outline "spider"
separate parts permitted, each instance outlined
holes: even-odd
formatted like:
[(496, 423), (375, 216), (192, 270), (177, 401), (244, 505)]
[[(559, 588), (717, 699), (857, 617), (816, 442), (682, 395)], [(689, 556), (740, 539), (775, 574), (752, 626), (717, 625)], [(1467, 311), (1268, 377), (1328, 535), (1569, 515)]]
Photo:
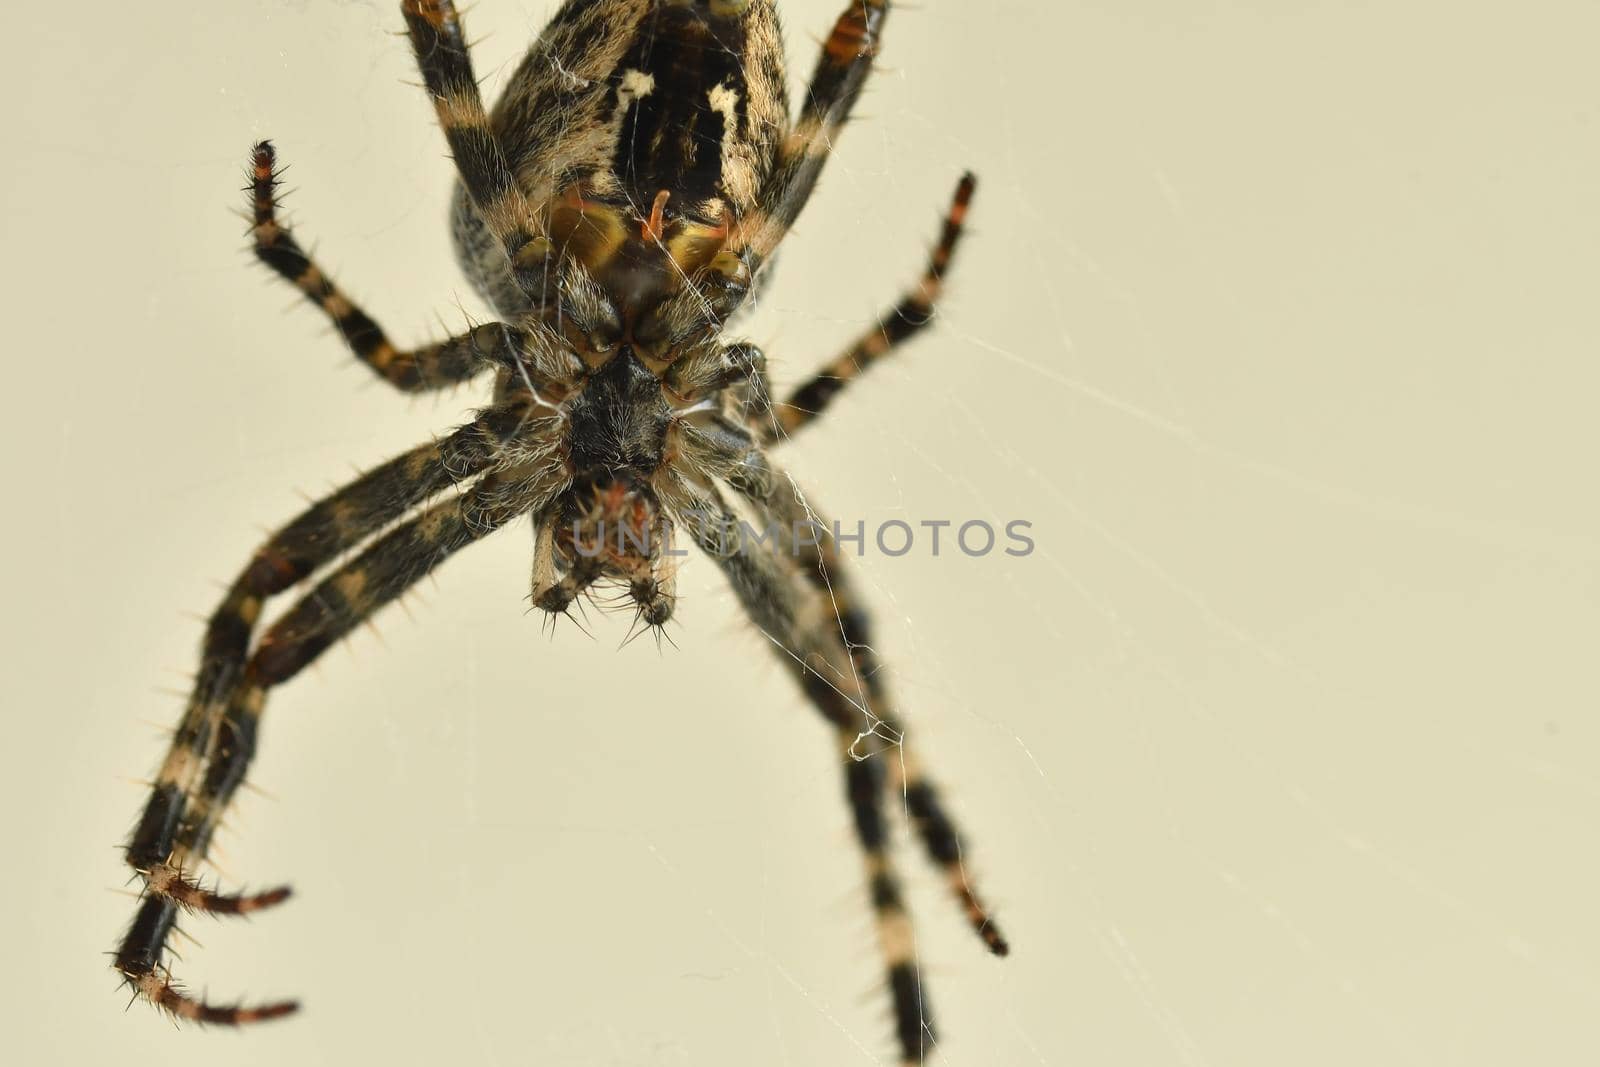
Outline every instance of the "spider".
[[(983, 944), (1003, 956), (1008, 946), (964, 872), (962, 839), (928, 775), (906, 746), (871, 639), (868, 617), (847, 575), (836, 539), (769, 452), (812, 422), (853, 378), (929, 324), (975, 185), (963, 175), (922, 276), (890, 312), (783, 402), (770, 400), (762, 352), (721, 337), (810, 195), (879, 51), (888, 0), (851, 0), (827, 37), (797, 118), (790, 119), (779, 25), (772, 0), (567, 0), (531, 48), (493, 112), (485, 111), (459, 17), (450, 0), (406, 0), (400, 5), (420, 71), (455, 161), (452, 230), (461, 266), (503, 319), (416, 349), (400, 349), (312, 260), (277, 216), (275, 147), (258, 142), (248, 171), (255, 255), (323, 310), (356, 356), (400, 391), (432, 390), (493, 373), (493, 400), (458, 429), (380, 465), (312, 505), (261, 544), (207, 622), (196, 685), (125, 854), (144, 891), (113, 965), (134, 993), (182, 1019), (238, 1025), (292, 1014), (293, 1000), (249, 1006), (212, 1003), (183, 991), (164, 960), (180, 912), (251, 913), (284, 901), (290, 889), (230, 894), (202, 884), (194, 874), (255, 752), (266, 695), (451, 555), (518, 518), (532, 517), (532, 604), (556, 617), (599, 588), (613, 588), (657, 634), (674, 610), (677, 530), (714, 559), (743, 607), (834, 732), (887, 974), (902, 1061), (921, 1064), (935, 1039), (899, 878), (890, 854), (886, 798), (893, 792)], [(299, 599), (257, 633), (265, 601), (315, 580)], [(747, 513), (783, 532), (772, 540), (727, 535)]]

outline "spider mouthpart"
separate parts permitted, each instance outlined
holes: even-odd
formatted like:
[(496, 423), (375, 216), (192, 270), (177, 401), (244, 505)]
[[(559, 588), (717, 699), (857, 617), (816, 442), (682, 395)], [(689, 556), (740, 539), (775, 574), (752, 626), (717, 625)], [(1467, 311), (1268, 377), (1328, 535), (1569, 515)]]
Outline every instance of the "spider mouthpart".
[(647, 482), (630, 472), (594, 473), (579, 482), (548, 508), (539, 521), (535, 556), (533, 605), (551, 613), (565, 613), (573, 600), (600, 585), (619, 586), (647, 625), (658, 627), (670, 620), (675, 602), (673, 569), (669, 557), (672, 526)]

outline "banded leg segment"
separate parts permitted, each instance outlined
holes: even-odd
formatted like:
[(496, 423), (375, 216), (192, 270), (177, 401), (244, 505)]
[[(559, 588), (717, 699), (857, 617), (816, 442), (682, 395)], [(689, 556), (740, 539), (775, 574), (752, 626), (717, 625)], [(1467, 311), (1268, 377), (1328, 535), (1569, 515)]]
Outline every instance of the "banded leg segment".
[(297, 584), (327, 562), (356, 545), (421, 502), (486, 469), (527, 420), (527, 408), (517, 403), (486, 409), (476, 419), (437, 441), (428, 443), (376, 467), (305, 511), (264, 542), (241, 572), (208, 622), (196, 684), (168, 753), (158, 773), (153, 794), (126, 850), (128, 863), (142, 872), (168, 861), (187, 797), (198, 781), (213, 748), (215, 723), (233, 697), (256, 623), (266, 599)]
[(796, 122), (780, 148), (777, 165), (759, 197), (760, 212), (742, 221), (727, 251), (743, 261), (743, 267), (752, 277), (787, 233), (811, 195), (833, 145), (855, 105), (880, 47), (883, 26), (889, 12), (889, 0), (850, 0), (825, 41)]
[[(895, 757), (887, 747), (865, 754), (861, 750), (861, 714), (817, 673), (801, 673), (801, 685), (826, 717), (833, 719), (836, 712), (848, 721), (837, 729), (847, 793), (857, 839), (862, 848), (877, 942), (887, 968), (887, 979), (893, 1007), (895, 1031), (904, 1064), (919, 1065), (938, 1042), (918, 960), (913, 925), (904, 901), (902, 883), (889, 853), (890, 837), (884, 807), (886, 767)], [(830, 696), (820, 697), (812, 691), (826, 686)]]
[(282, 1001), (253, 1006), (215, 1004), (191, 995), (175, 982), (161, 962), (166, 942), (175, 924), (178, 907), (171, 899), (151, 896), (146, 898), (116, 955), (114, 965), (137, 995), (178, 1018), (196, 1022), (235, 1026), (281, 1018), (299, 1010), (296, 1001)]
[(540, 302), (552, 248), (518, 184), (485, 110), (459, 16), (451, 0), (403, 0), (401, 6), (415, 55), (441, 127), (452, 152), (457, 172), (470, 200), (507, 255), (520, 288), (536, 304)]
[(544, 505), (557, 482), (554, 469), (520, 480), (491, 473), (458, 498), (443, 501), (377, 539), (350, 562), (336, 570), (307, 592), (262, 635), (243, 673), (242, 683), (221, 721), (219, 742), (197, 794), (192, 799), (174, 849), (174, 861), (180, 865), (203, 858), (220, 817), (242, 780), (255, 751), (258, 724), (268, 690), (288, 681), (344, 636), (419, 581), (450, 556), (522, 514)]
[[(218, 741), (196, 795), (191, 797), (169, 862), (179, 868), (202, 859), (224, 809), (242, 781), (255, 751), (259, 722), (268, 689), (287, 681), (345, 634), (434, 569), (450, 555), (521, 514), (544, 505), (557, 483), (549, 475), (510, 480), (491, 473), (460, 498), (441, 502), (377, 540), (352, 562), (330, 574), (267, 630), (243, 670), (239, 684), (217, 729)], [(152, 895), (146, 899), (116, 958), (116, 965), (137, 992), (181, 1018), (232, 1024), (278, 1017), (296, 1010), (293, 1001), (246, 1009), (212, 1005), (190, 997), (175, 985), (159, 964), (179, 910), (173, 899)]]
[(863, 853), (879, 946), (885, 961), (899, 1048), (904, 1065), (920, 1065), (935, 1043), (935, 1033), (916, 955), (913, 928), (890, 852), (890, 835), (885, 813), (886, 782), (895, 754), (876, 727), (863, 688), (852, 684), (849, 666), (841, 670), (841, 648), (830, 612), (822, 613), (816, 593), (799, 587), (790, 568), (766, 546), (735, 537), (728, 540), (725, 531), (738, 529), (736, 518), (718, 500), (696, 500), (685, 523), (702, 549), (716, 560), (748, 614), (777, 647), (778, 656), (795, 676), (804, 694), (834, 728), (842, 758), (846, 791), (856, 837)]
[(374, 320), (344, 294), (300, 246), (288, 228), (278, 219), (276, 191), (280, 183), (274, 146), (266, 140), (254, 145), (250, 173), (253, 218), (252, 233), (256, 257), (292, 284), (325, 313), (355, 355), (386, 381), (402, 391), (415, 392), (437, 389), (464, 382), (491, 366), (508, 365), (514, 360), (504, 326), (490, 323), (445, 341), (410, 350), (398, 349)]
[[(480, 484), (459, 499), (442, 502), (376, 541), (354, 561), (333, 573), (305, 596), (265, 633), (242, 673), (241, 683), (218, 726), (218, 742), (197, 794), (190, 799), (171, 862), (179, 868), (202, 859), (223, 811), (240, 784), (255, 752), (259, 723), (268, 688), (288, 680), (334, 642), (441, 563), (445, 558), (542, 501), (538, 496), (504, 499), (493, 485)], [(294, 1001), (248, 1009), (213, 1005), (189, 996), (174, 984), (159, 964), (178, 913), (173, 900), (153, 895), (147, 898), (116, 956), (116, 966), (138, 993), (181, 1018), (230, 1025), (279, 1017), (297, 1010)]]
[(201, 887), (186, 871), (203, 856), (203, 848), (180, 847), (180, 842), (194, 842), (199, 821), (213, 825), (221, 810), (213, 802), (202, 816), (196, 797), (215, 776), (215, 762), (239, 743), (229, 713), (240, 697), (253, 630), (265, 599), (294, 585), (425, 500), (494, 464), (506, 443), (524, 424), (528, 413), (522, 405), (486, 409), (479, 417), (441, 440), (416, 449), (378, 467), (308, 509), (266, 541), (236, 580), (208, 624), (197, 683), (143, 814), (126, 850), (127, 862), (145, 878), (147, 896), (116, 957), (116, 966), (143, 996), (183, 1017), (215, 1022), (242, 1022), (286, 1013), (293, 1005), (271, 1005), (261, 1009), (207, 1006), (191, 1000), (162, 976), (160, 958), (179, 909), (244, 914), (287, 898), (287, 887), (251, 895), (224, 895)]
[(932, 321), (952, 257), (963, 231), (966, 215), (975, 187), (975, 176), (968, 172), (960, 180), (942, 226), (941, 234), (918, 281), (880, 321), (857, 338), (845, 351), (818, 371), (808, 382), (793, 391), (785, 401), (773, 405), (769, 420), (754, 424), (763, 444), (771, 444), (793, 434), (820, 415), (831, 401), (850, 383), (877, 361), (926, 328)]
[(810, 614), (848, 654), (847, 662), (832, 665), (838, 685), (853, 686), (863, 693), (864, 707), (857, 714), (872, 737), (896, 746), (890, 762), (892, 783), (903, 798), (904, 809), (930, 860), (940, 868), (949, 889), (976, 934), (994, 955), (1007, 956), (1010, 946), (965, 871), (963, 837), (907, 740), (905, 727), (896, 716), (883, 665), (874, 647), (870, 618), (852, 582), (831, 530), (780, 469), (774, 471), (772, 494), (759, 502), (786, 531), (810, 528), (812, 537), (792, 537), (789, 546), (816, 600)]

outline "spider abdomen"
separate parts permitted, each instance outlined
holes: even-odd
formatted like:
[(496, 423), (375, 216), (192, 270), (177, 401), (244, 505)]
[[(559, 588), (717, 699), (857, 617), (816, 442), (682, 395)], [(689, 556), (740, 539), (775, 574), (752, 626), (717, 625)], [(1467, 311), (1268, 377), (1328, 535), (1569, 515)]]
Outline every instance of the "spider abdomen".
[[(716, 256), (731, 226), (754, 210), (761, 189), (773, 171), (788, 116), (781, 42), (773, 0), (568, 0), (533, 45), (493, 111), (492, 124), (521, 190), (543, 213), (542, 223), (559, 253), (580, 263), (620, 305), (643, 312)], [(477, 289), (507, 316), (533, 310), (513, 280), (507, 263), (467, 195), (459, 188), (452, 213), (458, 256)]]

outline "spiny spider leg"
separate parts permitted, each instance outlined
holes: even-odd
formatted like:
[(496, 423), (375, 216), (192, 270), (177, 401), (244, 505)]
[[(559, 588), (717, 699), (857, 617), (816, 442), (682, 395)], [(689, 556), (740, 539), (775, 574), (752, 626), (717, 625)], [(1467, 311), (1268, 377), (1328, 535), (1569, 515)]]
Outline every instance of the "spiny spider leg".
[(454, 554), (518, 516), (543, 505), (559, 483), (553, 464), (490, 473), (459, 496), (448, 498), (371, 542), (354, 560), (333, 571), (305, 594), (263, 634), (243, 672), (240, 686), (223, 719), (217, 749), (178, 836), (173, 854), (180, 865), (203, 857), (222, 813), (243, 778), (254, 752), (258, 721), (268, 690), (291, 679), (319, 655)]
[(551, 242), (539, 232), (540, 224), (520, 188), (486, 113), (459, 17), (451, 0), (403, 0), (402, 9), (416, 58), (463, 185), (477, 211), (505, 251), (521, 289), (536, 303), (541, 302), (552, 250)]
[(903, 1064), (921, 1065), (936, 1037), (915, 951), (914, 931), (889, 849), (890, 836), (884, 813), (887, 767), (896, 756), (867, 706), (865, 688), (853, 684), (852, 667), (842, 647), (832, 605), (813, 588), (800, 588), (793, 569), (766, 544), (737, 534), (738, 520), (720, 499), (701, 497), (679, 507), (679, 515), (699, 546), (718, 564), (747, 613), (777, 647), (776, 652), (796, 678), (806, 696), (835, 728), (857, 842), (863, 851), (879, 947), (884, 957)]
[[(906, 730), (896, 717), (884, 667), (872, 643), (871, 623), (853, 584), (830, 528), (779, 468), (773, 468), (773, 492), (763, 502), (780, 530), (790, 537), (790, 549), (809, 585), (822, 600), (821, 614), (850, 654), (846, 679), (859, 679), (871, 716), (871, 732), (894, 743), (897, 749), (890, 761), (892, 781), (902, 796), (908, 816), (930, 859), (941, 869), (950, 890), (974, 930), (993, 954), (1005, 956), (1010, 947), (974, 888), (963, 864), (963, 838), (945, 809), (937, 790), (906, 741)], [(811, 532), (806, 536), (794, 536), (796, 530)]]
[[(776, 166), (758, 199), (763, 209), (742, 221), (726, 254), (741, 258), (749, 277), (753, 277), (791, 227), (811, 195), (835, 141), (856, 102), (879, 49), (883, 25), (888, 15), (889, 0), (849, 0), (822, 48), (796, 122), (781, 145)], [(734, 268), (730, 262), (723, 273), (731, 274)]]
[(510, 349), (506, 329), (499, 324), (485, 324), (459, 336), (412, 350), (398, 350), (375, 321), (341, 292), (329, 276), (314, 263), (276, 214), (276, 190), (279, 184), (273, 144), (262, 140), (253, 147), (250, 173), (253, 216), (252, 233), (255, 255), (325, 312), (354, 354), (394, 387), (409, 392), (437, 389), (464, 382), (491, 366), (507, 366), (515, 358)]
[(780, 403), (772, 405), (771, 417), (763, 422), (757, 412), (750, 420), (766, 445), (793, 434), (820, 415), (833, 398), (870, 366), (930, 324), (942, 290), (942, 282), (963, 229), (964, 221), (975, 186), (975, 176), (968, 172), (960, 180), (942, 226), (941, 236), (931, 252), (921, 278), (880, 321), (862, 334), (843, 352)]
[(227, 763), (229, 746), (238, 749), (238, 703), (254, 628), (266, 598), (286, 590), (426, 500), (489, 467), (528, 418), (525, 404), (508, 404), (481, 412), (478, 418), (450, 434), (381, 465), (317, 503), (281, 529), (258, 550), (230, 588), (208, 623), (195, 688), (158, 776), (149, 802), (126, 850), (126, 861), (145, 877), (148, 896), (116, 956), (115, 965), (142, 994), (180, 1016), (214, 1022), (246, 1022), (292, 1011), (281, 1004), (259, 1009), (208, 1006), (186, 997), (159, 974), (160, 957), (179, 908), (241, 914), (287, 898), (286, 887), (249, 897), (226, 896), (203, 889), (183, 872), (200, 860), (223, 805), (200, 803), (199, 791), (215, 791), (217, 759)]
[(164, 862), (153, 865), (143, 873), (147, 891), (150, 895), (168, 898), (187, 911), (221, 914), (246, 914), (281, 903), (291, 895), (291, 888), (285, 884), (259, 893), (226, 894), (205, 887), (174, 864)]

